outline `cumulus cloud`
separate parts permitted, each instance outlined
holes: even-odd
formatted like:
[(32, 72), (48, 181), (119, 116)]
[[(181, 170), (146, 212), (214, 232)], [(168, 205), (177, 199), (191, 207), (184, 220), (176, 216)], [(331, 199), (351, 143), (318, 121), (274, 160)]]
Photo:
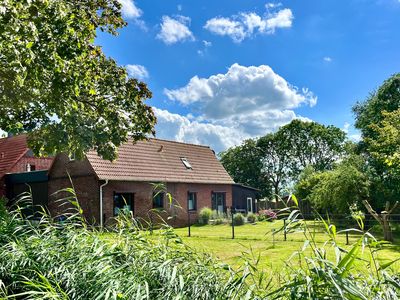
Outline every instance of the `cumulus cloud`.
[(141, 17), (142, 13), (142, 9), (141, 11), (135, 4), (133, 0), (119, 0), (119, 1), (122, 5), (122, 14), (125, 18), (130, 19), (136, 19), (140, 17)]
[(248, 67), (237, 64), (233, 64), (225, 74), (221, 74), (213, 75), (208, 78), (201, 78), (194, 76), (186, 86), (176, 89), (165, 89), (164, 91), (169, 99), (178, 101), (184, 105), (196, 104), (207, 118), (220, 119), (228, 117), (237, 116), (256, 111), (266, 111), (292, 109), (298, 107), (303, 104), (313, 106), (317, 103), (317, 98), (309, 90), (304, 88), (301, 90), (291, 85), (282, 77), (277, 74), (267, 65), (253, 66)]
[(157, 36), (158, 39), (162, 40), (165, 44), (170, 45), (178, 42), (187, 40), (192, 41), (195, 39), (193, 34), (189, 28), (191, 19), (188, 17), (178, 15), (173, 18), (168, 16), (163, 16), (162, 19), (161, 29)]
[(274, 72), (270, 67), (265, 65), (245, 67), (234, 63), (225, 74), (218, 74), (205, 78), (194, 76), (186, 86), (176, 89), (165, 89), (165, 93), (169, 99), (188, 107), (195, 115), (182, 116), (164, 111), (157, 110), (159, 122), (158, 133), (163, 137), (189, 142), (211, 144), (218, 152), (228, 147), (240, 144), (243, 139), (262, 136), (297, 118), (306, 121), (310, 120), (296, 114), (294, 110), (303, 105), (314, 106), (318, 99), (312, 92), (305, 88), (301, 90), (288, 83), (285, 79)]
[(246, 38), (253, 36), (254, 33), (269, 34), (273, 34), (279, 28), (291, 28), (294, 16), (291, 10), (287, 8), (271, 12), (271, 10), (280, 6), (280, 4), (269, 3), (266, 5), (267, 13), (261, 16), (254, 12), (242, 12), (236, 15), (229, 17), (216, 17), (207, 21), (204, 28), (217, 35), (224, 36), (228, 36), (235, 42), (240, 43)]
[(249, 137), (248, 135), (229, 127), (210, 123), (200, 122), (191, 118), (177, 114), (171, 113), (167, 110), (163, 110), (153, 107), (157, 120), (156, 131), (157, 137), (184, 142), (211, 146), (212, 149), (218, 153), (230, 147), (240, 144), (242, 140)]
[(332, 62), (332, 58), (328, 56), (327, 56), (322, 59), (326, 62)]
[(134, 78), (143, 79), (141, 80), (148, 78), (149, 76), (149, 74), (147, 70), (144, 66), (140, 65), (135, 65), (130, 64), (126, 65), (126, 68), (129, 76)]
[(296, 118), (303, 119), (308, 122), (309, 119), (298, 116), (292, 111), (285, 111), (257, 112), (243, 117), (236, 122), (233, 120), (226, 120), (226, 122), (217, 122), (210, 120), (204, 120), (201, 118), (197, 118), (192, 115), (184, 116), (164, 110), (153, 107), (154, 112), (157, 117), (156, 136), (161, 138), (184, 142), (210, 146), (216, 153), (226, 150), (230, 147), (240, 145), (243, 140), (261, 136), (276, 130), (281, 126), (286, 124)]

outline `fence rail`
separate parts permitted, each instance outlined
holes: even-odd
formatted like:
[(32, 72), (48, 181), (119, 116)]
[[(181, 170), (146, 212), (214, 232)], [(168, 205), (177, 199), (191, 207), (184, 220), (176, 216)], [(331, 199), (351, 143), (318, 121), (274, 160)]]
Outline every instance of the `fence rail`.
[[(324, 221), (328, 224), (334, 224), (336, 229), (338, 241), (344, 244), (349, 244), (358, 240), (363, 233), (368, 232), (378, 239), (383, 239), (383, 233), (382, 227), (376, 219), (370, 214), (365, 214), (362, 220), (365, 227), (361, 228), (355, 219), (350, 215), (330, 215), (321, 216), (324, 220), (314, 215), (303, 215), (295, 221), (298, 224), (294, 230), (292, 224), (287, 220), (287, 216), (279, 216), (277, 220), (257, 222), (254, 226), (240, 226), (234, 225), (233, 218), (226, 219), (224, 223), (219, 225), (211, 225), (212, 229), (208, 226), (195, 225), (187, 226), (187, 237), (212, 238), (218, 238), (250, 240), (271, 240), (275, 242), (295, 241), (302, 242), (311, 235), (318, 241), (325, 242), (327, 237), (327, 232)], [(400, 214), (390, 215), (390, 223), (393, 235), (396, 240), (400, 240)]]

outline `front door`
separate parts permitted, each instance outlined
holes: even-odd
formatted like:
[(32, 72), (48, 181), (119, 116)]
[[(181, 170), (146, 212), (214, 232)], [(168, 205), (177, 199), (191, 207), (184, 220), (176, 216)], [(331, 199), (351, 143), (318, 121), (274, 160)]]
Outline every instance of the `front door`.
[(215, 210), (221, 213), (225, 212), (225, 205), (226, 207), (225, 198), (225, 193), (223, 192), (213, 192), (211, 201), (212, 203), (212, 210)]
[(253, 212), (253, 202), (251, 197), (247, 197), (247, 210), (248, 214), (249, 212)]

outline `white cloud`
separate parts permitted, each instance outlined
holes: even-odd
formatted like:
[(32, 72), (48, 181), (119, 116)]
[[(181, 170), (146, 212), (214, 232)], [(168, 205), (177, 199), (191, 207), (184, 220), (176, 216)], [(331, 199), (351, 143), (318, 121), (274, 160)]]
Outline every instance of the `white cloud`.
[(226, 17), (216, 17), (207, 21), (204, 28), (217, 35), (228, 36), (235, 42), (240, 43), (246, 38), (251, 36), (256, 33), (267, 34), (273, 34), (279, 28), (289, 28), (292, 26), (293, 14), (291, 10), (287, 8), (274, 12), (270, 12), (268, 11), (281, 5), (277, 4), (268, 3), (266, 6), (268, 12), (263, 17), (254, 12), (246, 13), (242, 12), (237, 15), (234, 15), (228, 18)]
[(125, 18), (130, 19), (138, 19), (142, 14), (142, 10), (139, 9), (135, 4), (133, 0), (119, 0), (119, 1), (122, 5), (122, 14)]
[[(272, 131), (296, 118), (308, 120), (296, 114), (294, 109), (302, 105), (312, 106), (316, 104), (317, 98), (307, 89), (300, 90), (290, 84), (266, 65), (245, 67), (234, 63), (225, 74), (216, 74), (207, 78), (193, 77), (186, 86), (174, 90), (168, 89), (163, 90), (168, 98), (188, 107), (196, 116), (191, 115), (184, 117), (175, 114), (173, 123), (170, 119), (171, 126), (166, 125), (166, 117), (164, 113), (162, 120), (164, 125), (157, 128), (168, 137), (193, 142), (197, 136), (201, 136), (201, 141), (206, 141), (210, 144), (217, 145), (216, 150), (220, 151), (230, 146), (239, 144), (245, 138), (262, 136)], [(178, 132), (171, 137), (165, 131), (171, 127), (176, 128), (171, 132)]]
[(347, 122), (345, 122), (342, 129), (347, 135), (349, 132), (350, 124)]
[[(227, 149), (230, 147), (240, 145), (243, 140), (264, 135), (269, 132), (275, 131), (281, 126), (288, 123), (296, 118), (309, 121), (309, 119), (298, 116), (292, 111), (285, 111), (281, 112), (277, 111), (264, 113), (260, 113), (256, 112), (247, 119), (243, 120), (246, 124), (246, 128), (243, 128), (242, 124), (238, 123), (234, 124), (232, 123), (214, 122), (202, 120), (202, 118), (197, 118), (190, 114), (186, 116), (173, 113), (153, 107), (153, 110), (157, 116), (156, 137), (184, 142), (205, 145), (209, 146), (218, 153)], [(264, 131), (259, 131), (260, 125)]]
[(208, 123), (200, 122), (196, 120), (192, 120), (194, 117), (186, 117), (153, 107), (153, 109), (157, 117), (156, 134), (157, 137), (190, 143), (205, 145), (209, 146), (218, 153), (230, 147), (240, 144), (242, 140), (249, 137), (241, 132), (230, 127)]
[(202, 41), (203, 45), (203, 49), (201, 49), (197, 50), (197, 52), (200, 56), (204, 56), (206, 53), (208, 48), (212, 46), (212, 42), (204, 40)]
[(193, 34), (188, 27), (190, 24), (191, 18), (178, 15), (173, 18), (167, 16), (163, 16), (162, 19), (161, 29), (157, 36), (161, 40), (168, 45), (187, 40), (192, 41), (195, 39)]
[(136, 65), (128, 64), (126, 67), (128, 74), (131, 77), (141, 79), (145, 79), (149, 77), (149, 74), (147, 70), (144, 66), (140, 65)]
[(264, 6), (268, 9), (270, 9), (282, 6), (283, 4), (279, 2), (280, 3), (268, 3)]
[(332, 58), (328, 56), (327, 56), (322, 59), (326, 62), (331, 62), (332, 60)]
[(274, 33), (277, 28), (289, 28), (292, 26), (293, 14), (291, 10), (289, 9), (284, 9), (272, 14), (266, 21), (266, 27), (268, 32), (270, 33)]
[(178, 11), (182, 11), (183, 8), (181, 4), (177, 5), (177, 7)]
[(225, 74), (221, 74), (213, 75), (208, 78), (201, 78), (194, 76), (186, 86), (175, 90), (165, 89), (165, 93), (170, 100), (176, 100), (185, 105), (196, 103), (197, 107), (201, 107), (204, 114), (207, 117), (218, 119), (234, 116), (242, 115), (248, 112), (292, 109), (304, 104), (312, 106), (316, 104), (317, 98), (311, 92), (306, 89), (299, 91), (299, 89), (291, 85), (282, 77), (277, 74), (267, 65), (253, 66), (246, 67), (238, 64), (233, 64)]

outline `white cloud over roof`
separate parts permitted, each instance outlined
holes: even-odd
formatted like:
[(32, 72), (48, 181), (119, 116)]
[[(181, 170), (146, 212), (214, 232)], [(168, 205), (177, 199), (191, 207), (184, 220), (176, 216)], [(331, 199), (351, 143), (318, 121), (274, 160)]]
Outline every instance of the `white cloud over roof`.
[(284, 78), (277, 74), (267, 65), (245, 67), (234, 63), (225, 74), (218, 74), (205, 78), (195, 76), (189, 80), (187, 85), (177, 89), (164, 89), (168, 98), (190, 108), (197, 116), (184, 116), (157, 109), (156, 114), (158, 118), (157, 132), (162, 137), (174, 139), (181, 141), (209, 144), (219, 152), (231, 146), (240, 144), (243, 139), (261, 136), (272, 131), (296, 118), (305, 119), (295, 113), (294, 109), (303, 105), (314, 106), (318, 99), (306, 88), (300, 90), (287, 82)]

